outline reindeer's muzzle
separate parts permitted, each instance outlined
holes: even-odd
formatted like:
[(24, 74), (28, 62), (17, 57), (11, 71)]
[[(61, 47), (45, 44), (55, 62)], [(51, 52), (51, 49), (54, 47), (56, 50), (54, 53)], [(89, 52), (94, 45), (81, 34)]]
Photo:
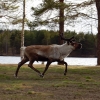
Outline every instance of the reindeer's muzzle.
[(76, 49), (81, 49), (82, 48), (82, 44), (80, 43), (78, 43), (78, 45)]
[(74, 46), (75, 49), (81, 49), (82, 48), (82, 44), (80, 43), (74, 42), (73, 41), (71, 45)]

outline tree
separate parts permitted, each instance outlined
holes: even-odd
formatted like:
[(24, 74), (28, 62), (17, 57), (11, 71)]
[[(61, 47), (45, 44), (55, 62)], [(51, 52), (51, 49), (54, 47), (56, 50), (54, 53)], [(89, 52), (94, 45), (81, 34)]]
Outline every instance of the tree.
[[(64, 33), (64, 26), (69, 26), (73, 24), (74, 23), (76, 23), (77, 18), (82, 17), (86, 18), (90, 18), (91, 17), (87, 14), (89, 13), (85, 13), (81, 11), (84, 9), (84, 6), (87, 10), (87, 6), (91, 5), (92, 3), (93, 5), (93, 0), (90, 0), (82, 2), (77, 4), (78, 3), (74, 3), (74, 1), (70, 2), (69, 2), (62, 0), (43, 0), (43, 3), (39, 4), (41, 5), (35, 8), (33, 7), (32, 9), (34, 10), (34, 14), (33, 14), (35, 18), (35, 19), (32, 24), (31, 22), (29, 25), (35, 27), (36, 25), (36, 27), (40, 25), (40, 26), (45, 25), (49, 26), (49, 30), (51, 26), (52, 29), (54, 29), (54, 27), (59, 30), (59, 34)], [(59, 24), (59, 28), (58, 26)], [(33, 25), (30, 25), (31, 24)]]
[[(0, 21), (1, 27), (4, 23), (5, 24), (8, 26), (12, 24), (10, 23), (14, 22), (12, 21), (18, 18), (19, 16), (20, 15), (16, 13), (18, 10), (19, 6), (17, 5), (18, 1), (17, 3), (18, 0), (1, 0), (0, 3)], [(3, 27), (3, 29), (7, 29), (9, 27)], [(3, 21), (2, 19), (3, 17)]]
[(25, 21), (25, 5), (26, 1), (25, 3), (26, 0), (23, 0), (23, 14), (22, 23), (22, 27), (21, 40), (21, 45), (20, 54), (22, 60), (24, 56), (24, 33)]
[(100, 0), (95, 0), (96, 4), (97, 11), (98, 19), (98, 28), (97, 41), (97, 65), (100, 65)]
[[(64, 0), (59, 0), (59, 2), (54, 2), (54, 0), (45, 0), (43, 1), (44, 3), (43, 3), (43, 7), (39, 9), (34, 9), (35, 10), (35, 14), (36, 16), (41, 14), (41, 12), (44, 13), (45, 11), (48, 11), (48, 8), (49, 10), (52, 10), (52, 9), (59, 9), (60, 11), (59, 11), (59, 15), (55, 17), (59, 17), (56, 20), (54, 18), (50, 18), (49, 21), (47, 21), (46, 20), (42, 23), (42, 21), (41, 20), (39, 21), (39, 19), (38, 19), (39, 24), (46, 24), (49, 23), (49, 24), (52, 23), (52, 19), (54, 21), (55, 24), (57, 22), (58, 19), (59, 18), (58, 24), (59, 23), (59, 34), (63, 34), (64, 33), (64, 6), (63, 6), (64, 5)], [(61, 40), (61, 38), (59, 38), (60, 39), (60, 44), (62, 44), (63, 43), (63, 40)], [(35, 22), (35, 25), (37, 25), (37, 21)], [(51, 22), (50, 22), (51, 19)], [(37, 19), (36, 19), (37, 20)], [(34, 22), (33, 22), (34, 23)], [(29, 24), (30, 25), (30, 24)]]
[[(62, 6), (60, 7), (59, 16), (59, 34), (62, 34), (63, 36), (64, 30), (64, 7)], [(59, 0), (59, 1), (62, 5), (64, 2), (64, 0)], [(63, 42), (63, 41), (59, 36), (60, 40), (60, 44), (64, 43)]]
[(25, 19), (25, 5), (26, 1), (25, 3), (26, 0), (23, 0), (23, 16), (22, 23), (22, 27), (21, 40), (21, 47), (24, 47), (24, 31)]
[[(55, 9), (58, 10), (59, 8), (59, 15), (55, 17), (57, 17), (57, 19), (53, 18), (50, 18), (47, 22), (47, 18), (45, 21), (40, 20), (40, 18), (38, 17), (36, 17), (35, 24), (33, 21), (33, 25), (35, 26), (39, 26), (37, 25), (40, 24), (45, 25), (50, 24), (54, 22), (54, 23), (58, 23), (57, 22), (58, 19), (59, 27), (59, 34), (63, 34), (64, 32), (64, 5), (63, 7), (64, 3), (64, 0), (59, 0), (59, 2), (57, 1), (58, 2), (54, 2), (54, 0), (44, 0), (43, 2), (43, 6), (41, 3), (41, 8), (40, 9), (36, 8), (37, 9), (33, 8), (32, 9), (36, 12), (34, 13), (36, 16), (40, 16), (44, 14), (43, 13), (47, 12), (46, 11)], [(62, 41), (60, 37), (60, 44), (64, 43), (63, 42), (63, 39)]]

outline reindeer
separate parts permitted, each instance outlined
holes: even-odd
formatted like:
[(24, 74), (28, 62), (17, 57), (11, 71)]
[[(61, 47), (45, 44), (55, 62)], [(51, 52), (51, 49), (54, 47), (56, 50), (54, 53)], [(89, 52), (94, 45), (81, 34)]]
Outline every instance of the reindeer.
[[(43, 77), (48, 68), (51, 63), (56, 61), (56, 62), (60, 63), (65, 64), (65, 68), (64, 75), (66, 75), (67, 71), (67, 64), (64, 60), (64, 58), (68, 56), (72, 51), (76, 49), (80, 49), (82, 46), (82, 44), (80, 43), (75, 42), (75, 41), (74, 37), (70, 38), (71, 39), (66, 39), (61, 35), (60, 34), (61, 39), (67, 41), (63, 44), (61, 45), (55, 45), (57, 44), (53, 45), (35, 45), (27, 46), (24, 51), (24, 57), (21, 62), (19, 62), (18, 66), (15, 73), (15, 77), (17, 77), (19, 69), (20, 69), (20, 67), (28, 61), (29, 61), (29, 62), (28, 66), (40, 75), (40, 77)], [(40, 71), (33, 67), (33, 63), (36, 61), (47, 61), (46, 67), (45, 68), (43, 72), (44, 73), (40, 73)]]

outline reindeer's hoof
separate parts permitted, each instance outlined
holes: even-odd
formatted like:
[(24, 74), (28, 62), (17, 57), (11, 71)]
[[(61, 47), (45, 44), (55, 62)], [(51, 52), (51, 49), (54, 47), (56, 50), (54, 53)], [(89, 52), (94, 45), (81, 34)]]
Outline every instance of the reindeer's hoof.
[(63, 74), (66, 76), (66, 73)]
[(40, 73), (40, 77), (44, 78), (43, 77), (45, 76), (41, 74)]
[(14, 76), (16, 78), (18, 78), (15, 73)]

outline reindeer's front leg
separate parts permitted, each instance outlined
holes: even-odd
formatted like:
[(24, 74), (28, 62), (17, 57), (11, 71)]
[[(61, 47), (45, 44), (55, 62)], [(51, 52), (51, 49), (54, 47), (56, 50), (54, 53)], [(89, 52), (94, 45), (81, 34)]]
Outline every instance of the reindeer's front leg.
[(65, 70), (64, 75), (66, 75), (67, 71), (67, 66), (68, 64), (64, 61), (65, 66)]
[(62, 61), (58, 61), (58, 63), (65, 64), (65, 68), (64, 75), (66, 75), (67, 71), (67, 65), (68, 65), (63, 59)]

